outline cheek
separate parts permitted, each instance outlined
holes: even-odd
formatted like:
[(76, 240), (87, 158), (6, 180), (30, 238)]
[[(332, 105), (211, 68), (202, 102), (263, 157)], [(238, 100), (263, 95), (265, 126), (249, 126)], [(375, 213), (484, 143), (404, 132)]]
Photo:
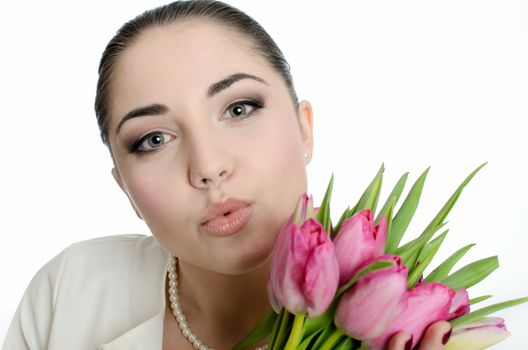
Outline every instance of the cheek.
[[(179, 184), (174, 179), (180, 176), (181, 169), (175, 169), (170, 171), (165, 167), (150, 163), (148, 168), (138, 167), (134, 170), (133, 174), (129, 174), (128, 183), (129, 194), (134, 204), (141, 214), (147, 225), (151, 228), (152, 232), (163, 232), (169, 230), (167, 218), (178, 221), (184, 221), (184, 218), (180, 218), (175, 212), (178, 207), (178, 203), (193, 203), (187, 197), (185, 189)], [(179, 193), (175, 199), (174, 193)]]
[(276, 219), (274, 226), (280, 228), (284, 220), (291, 215), (301, 194), (307, 191), (307, 184), (306, 171), (303, 154), (304, 149), (297, 121), (295, 115), (284, 115), (277, 121), (261, 132), (260, 137), (264, 140), (259, 143), (261, 148), (253, 157), (256, 173), (262, 184), (257, 190), (265, 199), (266, 210), (272, 213), (271, 217)]
[[(278, 186), (284, 190), (288, 189), (287, 185), (292, 184), (305, 185), (305, 180), (306, 175), (303, 157), (304, 149), (297, 123), (295, 119), (287, 123), (284, 121), (274, 126), (271, 135), (266, 143), (266, 148), (261, 164), (267, 164), (267, 168), (265, 174), (276, 180)], [(293, 119), (294, 117), (289, 115), (282, 119)], [(300, 186), (293, 186), (297, 188)]]
[(134, 203), (138, 209), (143, 215), (148, 217), (150, 212), (157, 212), (161, 213), (165, 210), (166, 206), (164, 199), (164, 192), (162, 186), (162, 182), (156, 180), (156, 178), (149, 177), (147, 178), (139, 174), (130, 178), (129, 183), (129, 193)]

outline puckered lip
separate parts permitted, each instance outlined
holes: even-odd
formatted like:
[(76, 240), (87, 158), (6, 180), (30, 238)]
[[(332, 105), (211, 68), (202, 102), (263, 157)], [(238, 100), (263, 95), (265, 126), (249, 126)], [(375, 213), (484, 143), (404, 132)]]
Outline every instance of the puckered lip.
[(239, 210), (248, 206), (252, 204), (252, 203), (248, 201), (230, 197), (226, 197), (220, 201), (214, 202), (211, 203), (202, 218), (199, 224), (204, 225), (209, 221), (214, 219), (220, 216)]

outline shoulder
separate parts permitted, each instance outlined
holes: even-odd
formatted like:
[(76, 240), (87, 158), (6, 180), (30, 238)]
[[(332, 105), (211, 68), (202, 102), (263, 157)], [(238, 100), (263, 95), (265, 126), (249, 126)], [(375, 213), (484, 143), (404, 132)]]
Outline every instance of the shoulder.
[(51, 291), (55, 291), (54, 296), (56, 296), (57, 288), (62, 284), (65, 277), (72, 275), (82, 275), (83, 279), (96, 277), (101, 269), (108, 271), (130, 265), (137, 255), (152, 254), (163, 254), (163, 249), (153, 237), (136, 234), (107, 236), (78, 242), (72, 244), (66, 248), (42, 267), (33, 278), (28, 288), (28, 292), (36, 291), (46, 289)]
[(163, 259), (166, 254), (164, 250), (152, 236), (148, 236), (137, 234), (106, 236), (73, 243), (42, 267), (39, 272), (35, 275), (34, 280), (43, 278), (48, 282), (53, 282), (58, 285), (65, 276), (82, 275), (83, 279), (100, 278), (99, 272), (104, 272), (107, 274), (111, 272), (130, 268), (132, 263), (137, 259), (144, 259), (145, 256), (151, 258), (157, 256)]
[(111, 263), (116, 266), (123, 264), (127, 265), (139, 255), (164, 255), (164, 250), (152, 236), (148, 236), (136, 234), (130, 234), (128, 235), (120, 235), (100, 237), (84, 241), (77, 242), (71, 245), (61, 253), (67, 261), (68, 265), (84, 264), (88, 264), (92, 267), (102, 266)]
[[(139, 317), (150, 314), (157, 309), (157, 305), (150, 306), (138, 316), (130, 312), (133, 297), (138, 293), (142, 296), (157, 293), (168, 259), (168, 254), (152, 236), (137, 235), (133, 234), (102, 237), (74, 243), (65, 249), (41, 268), (30, 283), (16, 313), (7, 336), (6, 344), (15, 345), (27, 344), (30, 349), (44, 349), (49, 342), (62, 344), (58, 348), (67, 348), (72, 344), (87, 344), (97, 340), (101, 341), (106, 340), (123, 332)], [(69, 324), (78, 325), (67, 333), (59, 331)], [(152, 292), (144, 281), (152, 279)]]
[(57, 275), (55, 286), (55, 290), (61, 290), (62, 294), (70, 293), (78, 298), (83, 296), (86, 300), (116, 302), (125, 295), (136, 281), (144, 281), (154, 274), (158, 278), (164, 273), (169, 255), (159, 244), (153, 236), (133, 235), (118, 235), (92, 239), (75, 243), (71, 245), (61, 253), (60, 262), (52, 262), (48, 274)]
[(116, 249), (125, 250), (136, 249), (137, 246), (142, 247), (159, 247), (159, 245), (153, 237), (139, 234), (123, 234), (119, 235), (105, 236), (77, 242), (72, 244), (66, 249), (70, 253), (67, 255), (74, 254), (96, 253), (98, 252), (103, 254), (108, 250)]

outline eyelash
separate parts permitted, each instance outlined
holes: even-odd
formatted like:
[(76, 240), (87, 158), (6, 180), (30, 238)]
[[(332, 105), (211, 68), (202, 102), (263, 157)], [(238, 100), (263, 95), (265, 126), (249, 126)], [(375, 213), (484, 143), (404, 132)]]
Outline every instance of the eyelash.
[[(140, 155), (152, 152), (157, 150), (161, 147), (168, 142), (168, 141), (165, 136), (173, 137), (172, 135), (159, 131), (155, 131), (147, 134), (132, 143), (132, 145), (128, 147), (128, 149), (129, 153), (136, 154)], [(160, 135), (164, 141), (162, 145), (160, 147), (152, 149), (153, 150), (143, 150), (139, 148), (150, 138), (156, 135)]]
[[(142, 155), (153, 152), (163, 147), (170, 140), (166, 140), (165, 136), (174, 137), (169, 134), (159, 131), (153, 131), (141, 137), (132, 143), (128, 148), (128, 152), (132, 154)], [(237, 101), (229, 105), (225, 111), (223, 115), (230, 114), (231, 117), (227, 119), (234, 119), (234, 122), (238, 122), (243, 120), (249, 117), (253, 114), (258, 110), (264, 107), (264, 103), (260, 101), (256, 100), (240, 100), (242, 101)], [(140, 147), (151, 137), (156, 135), (161, 135), (164, 143), (160, 146), (151, 150), (141, 150)], [(245, 116), (236, 117), (231, 114), (231, 109), (237, 106), (249, 106), (252, 108), (249, 112), (245, 112)]]
[(247, 115), (243, 117), (233, 117), (233, 119), (238, 119), (237, 121), (245, 119), (252, 115), (255, 112), (260, 109), (264, 107), (264, 103), (260, 101), (256, 100), (240, 100), (242, 101), (237, 101), (229, 105), (224, 114), (229, 112), (233, 107), (242, 105), (247, 106), (249, 106), (253, 108), (250, 112), (247, 112)]

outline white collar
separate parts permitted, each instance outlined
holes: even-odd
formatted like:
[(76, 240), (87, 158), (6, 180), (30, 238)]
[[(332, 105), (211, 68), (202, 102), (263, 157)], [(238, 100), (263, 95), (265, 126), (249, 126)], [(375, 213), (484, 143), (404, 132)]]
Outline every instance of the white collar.
[[(163, 269), (158, 265), (149, 264), (142, 260), (142, 258), (148, 259), (148, 256), (136, 256), (133, 263), (130, 284), (130, 315), (131, 323), (137, 325), (113, 340), (105, 344), (100, 345), (99, 350), (117, 350), (162, 349), (163, 331), (163, 326), (166, 304), (166, 276), (170, 261), (170, 254), (166, 253), (165, 265)], [(158, 285), (160, 288), (152, 288), (148, 289), (144, 288), (145, 283), (150, 283), (151, 280), (157, 280), (158, 283), (152, 283), (152, 285)]]

